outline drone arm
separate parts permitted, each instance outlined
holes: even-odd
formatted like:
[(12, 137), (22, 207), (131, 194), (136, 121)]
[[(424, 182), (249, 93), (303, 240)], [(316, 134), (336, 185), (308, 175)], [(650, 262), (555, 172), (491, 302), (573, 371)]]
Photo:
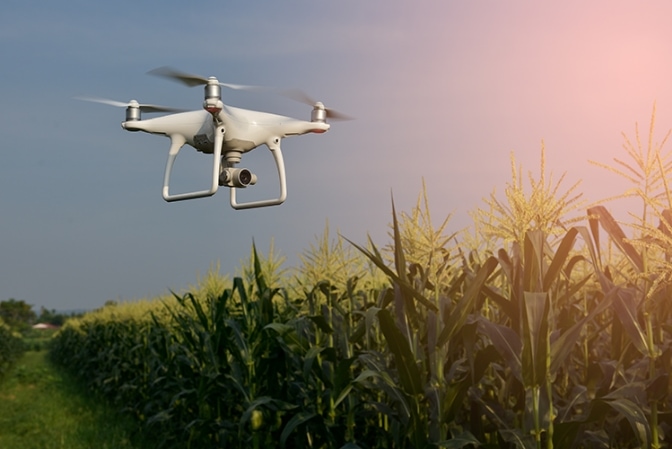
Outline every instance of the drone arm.
[(236, 187), (230, 187), (230, 203), (232, 207), (237, 210), (278, 205), (282, 204), (286, 200), (287, 194), (286, 178), (283, 158), (279, 143), (274, 145), (269, 145), (269, 148), (274, 158), (276, 164), (280, 186), (280, 195), (278, 198), (274, 199), (255, 201), (244, 203), (237, 203), (236, 198)]
[(211, 196), (215, 194), (219, 186), (219, 177), (220, 159), (223, 140), (224, 127), (220, 125), (215, 128), (215, 138), (213, 156), (212, 179), (211, 187), (207, 190), (197, 191), (171, 195), (169, 192), (170, 178), (174, 162), (181, 148), (186, 142), (185, 137), (179, 134), (170, 135), (171, 145), (169, 153), (164, 176), (163, 195), (164, 200), (168, 202), (178, 201)]

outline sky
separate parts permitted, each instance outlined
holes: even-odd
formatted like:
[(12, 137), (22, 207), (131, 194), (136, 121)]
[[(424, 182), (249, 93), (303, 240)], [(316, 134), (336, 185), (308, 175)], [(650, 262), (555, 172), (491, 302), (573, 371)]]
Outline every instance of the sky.
[[(664, 1), (416, 1), (379, 0), (214, 2), (210, 1), (118, 2), (5, 0), (0, 9), (0, 300), (16, 298), (38, 307), (61, 310), (98, 308), (106, 301), (151, 297), (186, 288), (218, 263), (222, 274), (233, 273), (249, 255), (253, 240), (263, 254), (272, 244), (290, 267), (321, 233), (326, 225), (354, 242), (386, 245), (392, 194), (398, 211), (410, 211), (426, 182), (432, 216), (439, 223), (450, 214), (449, 232), (471, 226), (470, 212), (482, 206), (493, 189), (500, 198), (510, 176), (510, 155), (537, 177), (542, 140), (546, 150), (546, 169), (557, 177), (566, 172), (565, 187), (581, 181), (579, 189), (589, 202), (616, 195), (631, 187), (626, 181), (588, 162), (592, 160), (609, 164), (616, 158), (627, 160), (622, 132), (633, 139), (637, 122), (645, 140), (654, 104), (657, 112), (654, 139), (660, 141), (672, 126), (672, 4)], [(232, 210), (224, 187), (212, 198), (166, 204), (160, 195), (169, 142), (165, 137), (123, 131), (124, 109), (74, 100), (78, 96), (93, 96), (199, 110), (203, 99), (202, 88), (190, 88), (146, 74), (149, 70), (167, 65), (186, 72), (218, 77), (221, 82), (301, 89), (328, 106), (357, 119), (333, 123), (330, 132), (288, 138), (282, 142), (290, 195), (282, 206), (242, 211)], [(310, 107), (266, 93), (223, 90), (223, 101), (229, 105), (309, 119)], [(211, 158), (185, 147), (176, 162), (172, 191), (206, 188)], [(240, 194), (239, 200), (265, 199), (278, 191), (270, 151), (261, 147), (244, 156), (241, 164), (258, 175), (259, 183)], [(632, 203), (607, 203), (617, 217), (625, 217)]]

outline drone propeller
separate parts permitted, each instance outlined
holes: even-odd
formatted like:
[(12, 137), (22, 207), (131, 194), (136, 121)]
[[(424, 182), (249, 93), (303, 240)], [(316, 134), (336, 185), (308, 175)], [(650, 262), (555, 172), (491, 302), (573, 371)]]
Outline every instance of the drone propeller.
[(110, 105), (115, 107), (136, 108), (143, 112), (151, 113), (160, 112), (181, 112), (185, 110), (183, 109), (155, 105), (149, 104), (141, 104), (134, 100), (127, 102), (122, 102), (103, 98), (93, 97), (74, 97), (79, 100), (100, 103)]
[[(323, 104), (314, 100), (302, 91), (298, 89), (281, 90), (281, 89), (259, 86), (224, 83), (219, 82), (215, 77), (206, 78), (201, 76), (179, 71), (168, 66), (164, 66), (147, 72), (152, 75), (167, 78), (186, 85), (190, 87), (201, 85), (212, 86), (212, 84), (237, 90), (243, 90), (269, 92), (283, 96), (308, 105), (313, 107), (313, 112), (317, 111), (317, 115), (322, 121), (326, 118), (337, 120), (353, 120), (353, 118), (329, 108), (325, 108)], [(218, 92), (213, 91), (213, 94), (206, 93), (206, 98), (212, 95), (219, 96)]]
[(324, 107), (323, 103), (315, 100), (299, 89), (291, 89), (289, 90), (284, 90), (279, 92), (279, 94), (296, 101), (314, 107), (313, 109), (324, 110), (326, 114), (326, 118), (343, 121), (350, 120), (354, 120), (354, 118), (329, 108)]
[(164, 77), (191, 87), (202, 85), (206, 85), (210, 83), (210, 81), (215, 81), (218, 85), (232, 89), (237, 90), (266, 91), (273, 89), (260, 86), (243, 85), (239, 84), (223, 83), (219, 82), (215, 77), (207, 78), (201, 76), (179, 71), (168, 66), (164, 66), (147, 72), (148, 74), (156, 76)]

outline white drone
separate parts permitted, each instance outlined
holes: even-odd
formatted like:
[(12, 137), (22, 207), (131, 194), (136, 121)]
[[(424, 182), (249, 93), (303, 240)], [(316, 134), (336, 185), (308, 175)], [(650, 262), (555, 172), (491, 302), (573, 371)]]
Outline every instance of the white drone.
[[(180, 72), (166, 66), (149, 72), (149, 74), (165, 77), (190, 86), (205, 85), (205, 98), (202, 110), (184, 112), (179, 109), (139, 103), (134, 99), (127, 103), (98, 98), (79, 98), (84, 100), (98, 102), (119, 107), (126, 107), (126, 120), (120, 125), (128, 131), (140, 131), (168, 136), (171, 141), (164, 177), (163, 198), (169, 202), (212, 196), (217, 192), (219, 186), (230, 187), (230, 204), (235, 209), (245, 209), (283, 204), (287, 196), (286, 177), (280, 142), (285, 137), (310, 133), (325, 133), (331, 126), (326, 122), (326, 118), (346, 120), (351, 118), (325, 107), (321, 102), (316, 102), (298, 90), (274, 91), (313, 106), (310, 122), (283, 116), (224, 105), (221, 99), (221, 87), (246, 90), (269, 90), (261, 87), (221, 83), (214, 77), (207, 78)], [(275, 160), (280, 186), (279, 198), (241, 203), (236, 202), (236, 188), (243, 188), (256, 183), (257, 177), (245, 168), (235, 168), (241, 159), (241, 155), (254, 149), (263, 144), (268, 147)], [(170, 178), (174, 162), (180, 150), (186, 143), (200, 152), (213, 155), (211, 187), (207, 190), (175, 194), (170, 194)], [(141, 120), (141, 112), (178, 112), (147, 120)]]

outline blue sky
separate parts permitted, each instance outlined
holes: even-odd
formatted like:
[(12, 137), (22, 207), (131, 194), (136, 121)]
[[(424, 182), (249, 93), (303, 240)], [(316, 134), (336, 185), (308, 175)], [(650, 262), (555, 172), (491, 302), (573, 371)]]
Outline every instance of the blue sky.
[[(494, 188), (501, 194), (509, 177), (509, 152), (527, 169), (537, 172), (542, 138), (546, 144), (547, 168), (558, 176), (567, 171), (566, 187), (581, 179), (581, 190), (589, 201), (617, 194), (630, 186), (588, 163), (589, 159), (607, 162), (624, 155), (621, 132), (633, 136), (635, 121), (647, 130), (653, 103), (657, 101), (657, 140), (672, 126), (672, 32), (666, 22), (672, 10), (665, 2), (558, 2), (554, 3), (512, 2), (291, 1), (281, 2), (91, 2), (67, 0), (59, 2), (4, 1), (0, 7), (0, 136), (0, 300), (14, 297), (38, 306), (60, 309), (99, 307), (108, 299), (134, 299), (182, 289), (219, 261), (223, 273), (232, 273), (249, 254), (253, 238), (264, 253), (272, 240), (291, 266), (329, 222), (331, 229), (363, 244), (369, 234), (378, 244), (386, 244), (392, 191), (399, 210), (410, 210), (425, 178), (436, 221), (452, 213), (451, 232), (470, 225), (468, 212), (480, 206)], [(335, 122), (327, 134), (287, 138), (283, 143), (290, 195), (284, 206), (234, 212), (224, 189), (212, 198), (168, 204), (160, 196), (168, 139), (121, 130), (124, 110), (73, 100), (74, 96), (96, 96), (197, 109), (202, 105), (202, 88), (187, 88), (145, 73), (164, 65), (234, 83), (300, 88), (335, 109), (358, 118), (351, 122)], [(307, 119), (311, 109), (286, 99), (265, 94), (224, 91), (225, 103)], [(245, 156), (242, 162), (261, 179), (243, 198), (256, 199), (274, 195), (276, 187), (271, 154), (263, 147)], [(185, 147), (176, 164), (176, 189), (206, 186), (209, 158)], [(622, 216), (628, 211), (618, 204), (609, 207)]]

